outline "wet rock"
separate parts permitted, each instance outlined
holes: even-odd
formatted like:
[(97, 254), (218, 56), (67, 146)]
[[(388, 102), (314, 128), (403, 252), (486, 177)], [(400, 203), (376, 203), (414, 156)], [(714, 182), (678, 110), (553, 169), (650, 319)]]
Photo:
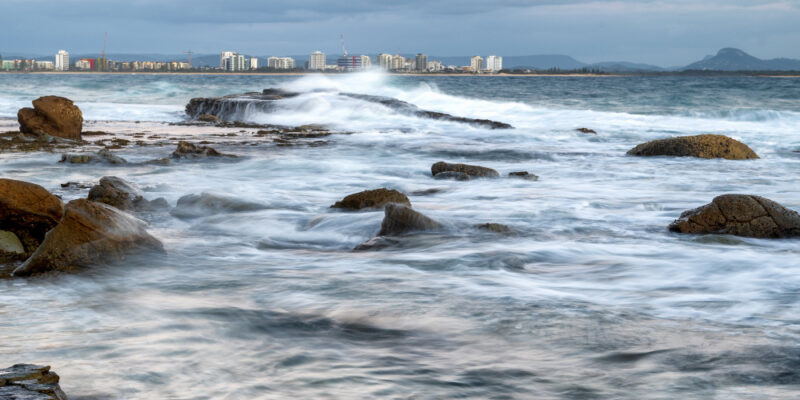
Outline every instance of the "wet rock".
[(403, 234), (414, 231), (424, 231), (440, 229), (442, 225), (434, 220), (404, 205), (390, 203), (385, 206), (385, 215), (378, 236), (394, 236)]
[(30, 364), (17, 364), (8, 368), (0, 369), (0, 399), (17, 400), (67, 400), (67, 397), (61, 389), (59, 385), (60, 377), (55, 373), (50, 370), (50, 366), (42, 366)]
[(202, 114), (197, 117), (196, 120), (201, 122), (216, 123), (221, 122), (221, 121), (217, 116), (209, 114)]
[(223, 154), (212, 148), (207, 146), (199, 146), (187, 141), (180, 141), (177, 146), (176, 150), (172, 154), (172, 158), (178, 159), (185, 158), (194, 158), (217, 157), (234, 157), (233, 155)]
[(628, 151), (627, 155), (640, 156), (668, 156), (710, 158), (722, 158), (732, 160), (759, 159), (758, 155), (745, 144), (731, 138), (722, 135), (704, 134), (706, 135), (687, 136), (656, 140), (641, 144)]
[(591, 129), (583, 127), (579, 128), (578, 128), (575, 130), (582, 133), (591, 134), (596, 134), (597, 132)]
[(146, 200), (140, 189), (133, 184), (117, 177), (112, 176), (101, 178), (98, 185), (93, 186), (89, 192), (87, 200), (103, 203), (124, 211), (151, 211), (162, 208), (167, 208), (168, 204), (165, 199), (161, 198), (151, 201)]
[(538, 176), (534, 174), (531, 174), (527, 171), (514, 171), (516, 172), (511, 172), (507, 175), (511, 178), (516, 178), (528, 180), (533, 181), (538, 181)]
[(8, 231), (0, 230), (0, 254), (9, 254), (22, 256), (25, 252), (25, 249), (22, 243), (16, 235), (15, 233)]
[(487, 177), (492, 178), (499, 177), (499, 173), (495, 170), (490, 168), (479, 166), (464, 164), (451, 164), (441, 161), (432, 165), (431, 170), (433, 176), (435, 177), (439, 174), (445, 172), (453, 172), (466, 174), (471, 178)]
[(8, 179), (0, 179), (0, 230), (13, 233), (23, 245), (26, 254), (32, 253), (45, 238), (45, 234), (57, 225), (62, 218), (64, 211), (64, 207), (62, 201), (42, 187), (38, 185), (26, 182)]
[(14, 271), (15, 276), (25, 276), (52, 271), (69, 271), (88, 266), (120, 260), (130, 255), (145, 252), (163, 252), (163, 244), (146, 231), (144, 222), (132, 216), (107, 205), (83, 199), (77, 199), (67, 203), (62, 221), (47, 234), (45, 239), (28, 260)]
[(23, 108), (18, 111), (18, 119), (21, 132), (39, 135), (48, 135), (75, 140), (81, 140), (81, 133), (83, 120), (81, 110), (70, 100), (62, 97), (54, 96), (44, 96), (33, 101), (33, 108)]
[(684, 211), (680, 217), (669, 225), (669, 230), (674, 232), (685, 233), (705, 234), (712, 233), (761, 238), (776, 238), (800, 236), (800, 214), (773, 201), (759, 196), (735, 194), (726, 194), (714, 198), (711, 203), (692, 210)]
[(409, 194), (413, 196), (425, 196), (432, 195), (447, 191), (450, 190), (447, 188), (430, 188), (428, 189), (424, 189), (410, 192)]
[(446, 171), (433, 175), (434, 179), (443, 180), (448, 180), (467, 181), (471, 180), (470, 175), (463, 172)]
[(70, 181), (65, 183), (61, 183), (60, 186), (65, 189), (75, 190), (86, 189), (90, 189), (93, 185), (86, 183)]
[(389, 203), (396, 203), (411, 206), (410, 202), (406, 195), (396, 190), (384, 188), (368, 190), (348, 195), (343, 199), (335, 203), (331, 208), (338, 208), (350, 210), (360, 210), (366, 208), (379, 208), (384, 206)]
[(191, 194), (181, 197), (178, 201), (176, 206), (170, 213), (175, 217), (184, 219), (197, 218), (222, 213), (242, 212), (262, 210), (268, 207), (263, 204), (246, 201), (232, 197), (218, 195), (204, 192), (200, 194)]
[(127, 163), (126, 160), (116, 155), (109, 150), (104, 148), (93, 154), (62, 154), (61, 163), (78, 164), (103, 163), (118, 165)]
[(513, 229), (506, 225), (498, 223), (486, 223), (480, 224), (475, 226), (477, 229), (496, 233), (506, 235), (513, 235), (519, 233)]

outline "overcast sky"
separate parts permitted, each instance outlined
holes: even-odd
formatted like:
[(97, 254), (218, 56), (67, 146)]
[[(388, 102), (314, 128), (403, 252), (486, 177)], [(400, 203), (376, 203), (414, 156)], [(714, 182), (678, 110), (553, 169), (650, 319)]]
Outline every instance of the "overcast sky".
[(800, 0), (620, 0), (614, 1), (554, 0), (406, 0), (383, 1), (353, 0), (326, 1), (320, 0), (124, 0), (0, 0), (0, 54), (23, 53), (49, 54), (63, 48), (73, 53), (99, 53), (103, 43), (103, 32), (108, 32), (108, 53), (155, 53), (176, 54), (189, 49), (197, 53), (216, 53), (224, 49), (259, 56), (306, 54), (317, 49), (332, 54), (340, 53), (339, 35), (343, 33), (350, 53), (423, 53), (442, 56), (496, 54), (501, 55), (566, 54), (584, 62), (621, 61), (645, 62), (663, 66), (684, 65), (724, 47), (738, 47), (760, 58), (788, 57), (800, 59)]

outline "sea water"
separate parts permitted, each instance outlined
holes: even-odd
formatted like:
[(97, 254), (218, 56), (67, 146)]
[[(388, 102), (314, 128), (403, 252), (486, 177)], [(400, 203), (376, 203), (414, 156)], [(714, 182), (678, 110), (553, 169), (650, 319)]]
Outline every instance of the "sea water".
[[(74, 166), (59, 164), (57, 153), (0, 154), (0, 175), (39, 184), (68, 200), (86, 196), (86, 192), (60, 188), (67, 181), (91, 182), (108, 175), (120, 176), (144, 188), (147, 198), (165, 197), (173, 206), (182, 195), (210, 191), (265, 205), (261, 210), (181, 220), (164, 213), (142, 214), (150, 232), (165, 244), (168, 256), (135, 258), (75, 274), (0, 281), (0, 367), (22, 362), (49, 364), (62, 378), (62, 387), (72, 399), (405, 398), (581, 399), (585, 398), (740, 399), (797, 398), (800, 385), (800, 241), (671, 234), (665, 227), (683, 212), (725, 193), (757, 194), (800, 211), (800, 79), (752, 77), (416, 77), (369, 74), (281, 76), (178, 75), (0, 75), (0, 127), (16, 130), (15, 112), (41, 95), (63, 95), (77, 102), (90, 128), (175, 131), (190, 138), (196, 128), (164, 124), (184, 121), (188, 99), (280, 88), (301, 93), (270, 113), (244, 112), (240, 119), (253, 123), (291, 125), (317, 123), (345, 133), (326, 137), (327, 145), (286, 147), (219, 143), (216, 150), (241, 156), (232, 161), (177, 162), (172, 165)], [(414, 208), (447, 226), (444, 233), (410, 236), (400, 245), (377, 251), (353, 252), (353, 248), (377, 234), (384, 213), (332, 211), (329, 206), (349, 193), (381, 187), (407, 192)], [(762, 158), (739, 161), (663, 157), (641, 158), (624, 155), (633, 146), (651, 139), (706, 133), (723, 134), (745, 142)], [(495, 130), (398, 114), (381, 105), (335, 95), (338, 91), (394, 97), (428, 110), (510, 123), (515, 129)], [(541, 177), (537, 182), (515, 179), (448, 181), (431, 179), (430, 166), (437, 161), (462, 162), (494, 168), (502, 174), (523, 169)], [(116, 153), (132, 161), (166, 157), (171, 148), (130, 146)], [(474, 224), (504, 223), (519, 233), (510, 237), (473, 229)], [(594, 129), (598, 134), (577, 133), (579, 126)]]

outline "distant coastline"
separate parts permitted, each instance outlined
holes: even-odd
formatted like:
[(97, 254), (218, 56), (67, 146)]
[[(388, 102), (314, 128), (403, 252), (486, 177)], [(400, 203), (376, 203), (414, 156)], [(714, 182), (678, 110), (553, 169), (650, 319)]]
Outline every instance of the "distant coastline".
[[(438, 77), (614, 77), (637, 76), (706, 76), (710, 77), (741, 76), (768, 78), (800, 78), (800, 74), (796, 71), (788, 71), (784, 74), (780, 71), (684, 71), (661, 72), (645, 71), (638, 72), (600, 73), (572, 72), (554, 73), (547, 71), (542, 72), (477, 74), (467, 73), (418, 73), (382, 72), (388, 75), (397, 76)], [(242, 76), (302, 76), (311, 75), (342, 76), (352, 74), (343, 72), (222, 72), (194, 71), (174, 72), (142, 71), (109, 71), (105, 72), (87, 71), (0, 71), (0, 74), (6, 74), (23, 75), (27, 74), (44, 75), (178, 75), (182, 76), (195, 75)]]

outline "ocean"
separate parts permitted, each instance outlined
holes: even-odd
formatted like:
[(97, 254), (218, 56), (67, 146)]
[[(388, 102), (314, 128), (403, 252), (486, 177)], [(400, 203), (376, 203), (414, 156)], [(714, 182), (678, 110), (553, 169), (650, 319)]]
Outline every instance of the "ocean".
[[(171, 135), (210, 142), (217, 150), (240, 156), (226, 161), (192, 161), (161, 165), (134, 163), (168, 156), (174, 146), (129, 146), (115, 153), (133, 162), (125, 165), (61, 165), (58, 153), (0, 153), (0, 177), (32, 181), (69, 200), (86, 196), (87, 189), (61, 188), (61, 182), (95, 182), (102, 176), (120, 176), (143, 188), (148, 198), (164, 197), (173, 207), (181, 196), (209, 191), (264, 205), (260, 210), (214, 214), (186, 221), (161, 211), (139, 215), (166, 247), (168, 255), (139, 257), (73, 274), (0, 280), (0, 367), (22, 362), (52, 365), (70, 399), (283, 399), (287, 398), (500, 399), (794, 399), (800, 392), (800, 240), (671, 234), (666, 226), (682, 213), (725, 193), (756, 194), (800, 211), (800, 78), (599, 76), (595, 77), (404, 76), (363, 74), (297, 76), (0, 74), (0, 131), (17, 130), (16, 111), (41, 95), (61, 95), (74, 100), (84, 113), (85, 128), (141, 138)], [(282, 146), (254, 141), (255, 129), (184, 126), (189, 99), (258, 91), (278, 87), (300, 93), (269, 112), (243, 106), (236, 119), (251, 123), (289, 125), (320, 124), (339, 132), (315, 146)], [(412, 235), (396, 246), (374, 251), (352, 251), (379, 231), (383, 211), (343, 212), (328, 208), (347, 194), (383, 186), (407, 193), (414, 209), (446, 225), (441, 233)], [(704, 133), (724, 134), (748, 144), (762, 158), (742, 161), (626, 156), (626, 151), (647, 140)], [(337, 96), (338, 92), (389, 96), (428, 110), (510, 123), (515, 129), (491, 129), (397, 113), (383, 105)], [(539, 176), (538, 182), (510, 178), (463, 181), (433, 180), (429, 167), (438, 160), (494, 167), (501, 175), (524, 170)], [(473, 229), (481, 223), (502, 223), (518, 233), (508, 236)], [(583, 126), (598, 133), (577, 132)]]

